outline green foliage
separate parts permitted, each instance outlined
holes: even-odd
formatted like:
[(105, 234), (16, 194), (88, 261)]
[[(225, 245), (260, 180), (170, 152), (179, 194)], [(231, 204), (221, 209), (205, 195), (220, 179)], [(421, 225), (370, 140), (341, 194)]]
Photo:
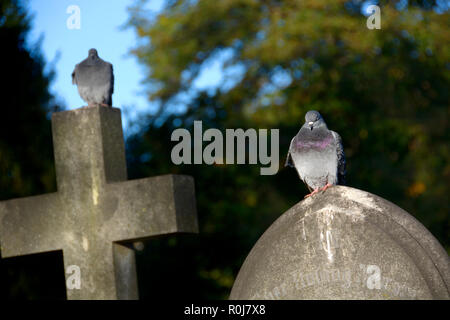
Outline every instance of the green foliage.
[[(149, 89), (149, 100), (160, 103), (160, 112), (150, 116), (144, 134), (130, 138), (128, 147), (131, 175), (135, 177), (171, 172), (192, 174), (195, 178), (201, 234), (197, 238), (179, 243), (176, 254), (181, 255), (180, 261), (196, 261), (182, 270), (186, 284), (198, 283), (189, 292), (198, 298), (227, 297), (234, 277), (253, 244), (271, 222), (303, 197), (306, 191), (293, 169), (283, 169), (275, 176), (260, 176), (257, 166), (173, 166), (170, 160), (170, 134), (175, 127), (192, 128), (193, 120), (204, 120), (204, 126), (220, 128), (280, 128), (280, 164), (284, 161), (290, 140), (302, 124), (304, 113), (311, 109), (320, 110), (330, 128), (341, 134), (348, 161), (348, 185), (383, 196), (415, 215), (440, 241), (446, 248), (450, 249), (449, 187), (450, 175), (450, 162), (448, 118), (449, 110), (449, 45), (450, 33), (448, 11), (439, 14), (434, 10), (436, 3), (428, 1), (415, 1), (400, 10), (393, 1), (381, 1), (381, 30), (366, 29), (366, 18), (360, 12), (361, 2), (315, 0), (293, 1), (270, 0), (184, 1), (168, 1), (164, 11), (153, 20), (149, 20), (143, 9), (145, 2), (140, 0), (130, 11), (130, 24), (145, 43), (132, 51), (148, 69), (146, 83)], [(240, 66), (244, 71), (232, 87), (203, 92), (192, 88), (193, 82), (209, 59), (225, 49), (234, 52), (224, 67)], [(173, 113), (173, 107), (188, 95), (186, 113)], [(171, 251), (168, 241), (149, 244), (149, 251), (156, 247)], [(164, 255), (162, 250), (147, 263), (155, 268)], [(170, 272), (161, 264), (159, 272), (167, 271), (164, 281), (169, 285)], [(143, 290), (144, 296), (153, 297), (152, 292)]]
[(49, 160), (53, 158), (51, 140), (51, 129), (48, 114), (52, 98), (47, 88), (53, 75), (44, 73), (44, 62), (38, 47), (29, 49), (25, 43), (30, 26), (30, 20), (21, 2), (20, 1), (2, 1), (0, 7), (0, 38), (2, 42), (1, 57), (4, 62), (2, 79), (0, 87), (0, 95), (2, 99), (2, 116), (0, 120), (0, 199), (7, 199), (20, 196), (35, 194), (45, 191), (55, 190), (55, 183), (53, 163)]
[[(52, 75), (44, 72), (44, 61), (40, 53), (39, 45), (30, 49), (25, 42), (30, 28), (30, 19), (22, 2), (14, 0), (1, 0), (0, 5), (0, 31), (2, 67), (2, 74), (0, 82), (0, 96), (2, 100), (2, 114), (0, 118), (0, 200), (51, 192), (56, 190), (52, 145), (51, 127), (48, 114), (54, 103), (48, 88)], [(65, 297), (62, 256), (44, 254), (38, 258), (34, 257), (25, 257), (6, 259), (0, 259), (0, 298), (39, 298), (54, 297), (55, 287), (59, 286), (60, 297)], [(63, 290), (61, 294), (61, 283)]]

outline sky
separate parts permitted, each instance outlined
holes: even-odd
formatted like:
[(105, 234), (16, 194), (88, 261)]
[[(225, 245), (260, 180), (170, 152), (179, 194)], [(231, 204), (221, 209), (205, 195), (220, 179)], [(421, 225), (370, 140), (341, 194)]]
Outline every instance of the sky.
[[(146, 99), (141, 82), (144, 77), (144, 69), (138, 63), (137, 59), (129, 53), (130, 49), (136, 46), (137, 40), (133, 30), (122, 28), (128, 19), (127, 7), (134, 3), (129, 0), (116, 0), (112, 1), (104, 0), (31, 0), (28, 5), (29, 10), (33, 15), (32, 31), (28, 40), (32, 43), (43, 37), (41, 48), (48, 63), (53, 65), (56, 75), (51, 87), (51, 92), (60, 99), (68, 110), (87, 105), (79, 96), (76, 86), (72, 84), (71, 75), (75, 65), (85, 59), (90, 48), (96, 48), (101, 58), (113, 64), (115, 77), (115, 91), (113, 97), (113, 106), (122, 108), (123, 123), (126, 127), (128, 121), (138, 116), (140, 111), (151, 110), (151, 106)], [(77, 6), (79, 10), (79, 28), (69, 28), (68, 25), (73, 26), (75, 11), (71, 10), (71, 6)], [(148, 8), (157, 12), (161, 8), (162, 0), (153, 0)]]
[[(129, 16), (126, 8), (134, 4), (133, 0), (33, 0), (28, 3), (28, 10), (33, 14), (32, 28), (28, 42), (33, 45), (42, 36), (41, 49), (48, 64), (54, 67), (55, 77), (50, 90), (65, 106), (68, 110), (77, 108), (87, 105), (79, 96), (76, 86), (72, 84), (71, 75), (75, 65), (87, 57), (89, 48), (96, 48), (101, 58), (113, 64), (115, 79), (115, 87), (113, 97), (113, 105), (122, 109), (124, 131), (127, 136), (128, 121), (135, 119), (143, 113), (154, 110), (155, 106), (147, 100), (143, 87), (141, 83), (145, 76), (145, 70), (129, 52), (137, 43), (137, 38), (132, 28), (123, 28), (127, 21)], [(195, 88), (206, 88), (218, 85), (221, 77), (220, 72), (223, 62), (220, 57), (207, 64), (194, 83)], [(150, 0), (146, 8), (157, 14), (161, 10), (164, 0)], [(71, 6), (77, 6), (79, 10), (79, 28), (71, 28), (76, 20)]]

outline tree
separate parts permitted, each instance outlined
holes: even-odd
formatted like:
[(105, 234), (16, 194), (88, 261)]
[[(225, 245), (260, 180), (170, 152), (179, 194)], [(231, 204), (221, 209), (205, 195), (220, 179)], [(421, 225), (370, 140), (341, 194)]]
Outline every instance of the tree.
[[(195, 288), (183, 293), (208, 298), (226, 297), (242, 262), (257, 239), (272, 221), (300, 199), (305, 190), (294, 171), (284, 168), (275, 176), (260, 176), (256, 166), (173, 166), (170, 160), (170, 134), (177, 126), (192, 130), (193, 120), (203, 120), (204, 126), (220, 128), (280, 128), (280, 163), (284, 160), (291, 137), (299, 130), (306, 110), (315, 109), (322, 113), (330, 127), (342, 136), (348, 161), (348, 185), (383, 196), (412, 213), (450, 250), (449, 211), (450, 152), (448, 146), (449, 83), (448, 8), (442, 8), (442, 2), (420, 1), (385, 1), (381, 3), (381, 30), (367, 30), (365, 16), (361, 14), (362, 1), (294, 1), (267, 0), (189, 1), (168, 1), (163, 11), (151, 19), (144, 9), (146, 1), (139, 1), (130, 10), (129, 24), (143, 41), (132, 51), (147, 69), (146, 78), (149, 100), (160, 104), (159, 112), (149, 115), (144, 133), (128, 139), (128, 150), (131, 176), (146, 176), (159, 172), (187, 173), (195, 176), (201, 233), (198, 240), (176, 245), (162, 241), (149, 244), (154, 256), (147, 263), (156, 269), (162, 254), (154, 254), (155, 248), (177, 251), (183, 262), (190, 261), (183, 269), (184, 284), (197, 284)], [(242, 70), (235, 79), (227, 79), (215, 90), (194, 90), (193, 83), (208, 61), (226, 51), (230, 54), (224, 68)], [(172, 283), (166, 276), (151, 281), (170, 287)], [(160, 265), (159, 272), (174, 272), (178, 270)], [(182, 112), (176, 110), (179, 105), (185, 106)], [(149, 298), (153, 294), (143, 289)]]
[[(56, 190), (51, 131), (51, 125), (49, 119), (49, 113), (51, 109), (56, 107), (54, 99), (49, 92), (49, 87), (52, 77), (52, 72), (48, 73), (44, 72), (45, 63), (40, 51), (38, 43), (34, 48), (30, 48), (26, 43), (27, 36), (30, 29), (30, 18), (22, 2), (17, 0), (5, 0), (0, 2), (0, 37), (2, 44), (1, 52), (2, 62), (2, 76), (0, 82), (0, 95), (2, 99), (2, 115), (0, 119), (0, 200), (51, 192)], [(53, 255), (44, 255), (37, 258), (24, 258), (0, 259), (0, 298), (29, 298), (44, 297), (48, 294), (53, 294), (56, 287), (62, 283), (53, 275), (54, 270), (62, 265), (62, 259)]]

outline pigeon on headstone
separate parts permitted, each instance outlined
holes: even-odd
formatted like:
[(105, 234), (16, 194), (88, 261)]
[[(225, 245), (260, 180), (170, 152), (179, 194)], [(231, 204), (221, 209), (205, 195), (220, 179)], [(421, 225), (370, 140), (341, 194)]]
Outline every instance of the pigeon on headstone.
[(305, 122), (296, 136), (291, 141), (285, 165), (296, 168), (301, 180), (307, 185), (310, 192), (305, 198), (310, 196), (316, 193), (320, 190), (324, 191), (332, 185), (341, 184), (345, 184), (346, 162), (341, 137), (335, 132), (328, 129), (326, 124), (319, 112), (313, 110), (307, 112), (305, 116)]
[(112, 96), (114, 89), (114, 81), (113, 68), (112, 64), (103, 60), (99, 57), (96, 49), (90, 49), (89, 51), (88, 58), (76, 65), (72, 75), (72, 83), (77, 85), (79, 94), (83, 100), (87, 102), (89, 107), (101, 105), (101, 106), (110, 107), (112, 106)]

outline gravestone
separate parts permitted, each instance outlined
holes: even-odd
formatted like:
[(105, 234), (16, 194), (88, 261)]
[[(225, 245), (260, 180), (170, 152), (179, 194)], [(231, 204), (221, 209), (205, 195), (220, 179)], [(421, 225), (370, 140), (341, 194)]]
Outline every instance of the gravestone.
[[(131, 244), (136, 241), (142, 241), (155, 236), (180, 232), (198, 232), (193, 177), (178, 175), (167, 175), (127, 181), (126, 162), (120, 110), (115, 108), (93, 107), (54, 113), (52, 117), (52, 127), (58, 192), (48, 194), (4, 201), (0, 202), (0, 245), (2, 258), (52, 251), (62, 250), (66, 277), (67, 299), (138, 299), (138, 293), (134, 251)], [(79, 290), (75, 280), (79, 270)]]
[(439, 243), (423, 225), (406, 212), (393, 204), (375, 195), (353, 188), (341, 186), (334, 186), (328, 190), (300, 202), (278, 218), (257, 242), (246, 259), (237, 277), (229, 299), (449, 299), (450, 273), (450, 263), (449, 256)]

